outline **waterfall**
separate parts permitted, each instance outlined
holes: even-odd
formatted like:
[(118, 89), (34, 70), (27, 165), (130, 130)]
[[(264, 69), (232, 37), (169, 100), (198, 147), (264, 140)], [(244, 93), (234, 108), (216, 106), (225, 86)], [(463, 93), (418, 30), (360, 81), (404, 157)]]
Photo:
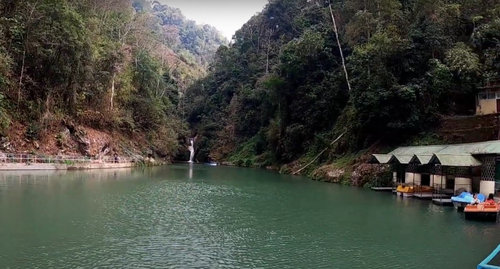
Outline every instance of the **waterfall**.
[(190, 156), (189, 163), (193, 163), (194, 159), (195, 150), (194, 147), (194, 138), (190, 138), (190, 144), (188, 148), (190, 152)]

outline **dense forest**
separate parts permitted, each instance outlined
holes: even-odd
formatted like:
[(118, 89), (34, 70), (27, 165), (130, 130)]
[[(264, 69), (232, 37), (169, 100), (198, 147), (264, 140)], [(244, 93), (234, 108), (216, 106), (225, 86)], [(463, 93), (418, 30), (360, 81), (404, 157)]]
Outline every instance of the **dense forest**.
[[(431, 132), (444, 115), (473, 115), (478, 88), (500, 78), (500, 5), (498, 0), (347, 0), (330, 2), (317, 0), (271, 0), (263, 10), (248, 21), (234, 36), (230, 44), (211, 26), (199, 25), (185, 18), (179, 10), (154, 1), (144, 0), (5, 0), (0, 2), (0, 150), (58, 153), (65, 150), (65, 133), (92, 133), (95, 129), (115, 138), (112, 147), (125, 149), (121, 142), (134, 141), (139, 150), (165, 156), (183, 158), (186, 137), (197, 137), (197, 161), (218, 160), (248, 166), (278, 166), (292, 163), (305, 164), (312, 160), (318, 164), (331, 162), (374, 145), (396, 145)], [(9, 141), (16, 147), (8, 149)]]
[[(5, 145), (17, 144), (17, 147), (0, 149), (13, 151), (32, 150), (54, 154), (70, 149), (64, 149), (64, 134), (67, 129), (73, 133), (78, 126), (93, 128), (126, 139), (141, 142), (139, 150), (152, 151), (161, 156), (172, 156), (183, 143), (180, 139), (188, 131), (179, 111), (182, 94), (189, 85), (206, 74), (206, 64), (220, 45), (227, 43), (213, 27), (199, 26), (185, 19), (179, 11), (150, 1), (110, 0), (1, 0), (0, 5), (0, 136)], [(53, 142), (58, 145), (56, 149), (46, 146)], [(119, 148), (115, 139), (114, 147)]]
[[(265, 166), (286, 164), (299, 160), (304, 164), (323, 150), (330, 149), (317, 162), (333, 161), (349, 152), (356, 152), (376, 144), (391, 144), (403, 143), (418, 134), (431, 130), (444, 115), (470, 115), (474, 113), (476, 93), (479, 87), (500, 76), (500, 5), (498, 0), (348, 0), (327, 2), (320, 0), (272, 0), (261, 13), (255, 16), (237, 32), (231, 45), (220, 47), (206, 77), (188, 89), (186, 112), (188, 120), (198, 137), (198, 159), (228, 160), (246, 166)], [(342, 138), (333, 147), (331, 142), (343, 134)], [(345, 73), (342, 54), (345, 59)]]

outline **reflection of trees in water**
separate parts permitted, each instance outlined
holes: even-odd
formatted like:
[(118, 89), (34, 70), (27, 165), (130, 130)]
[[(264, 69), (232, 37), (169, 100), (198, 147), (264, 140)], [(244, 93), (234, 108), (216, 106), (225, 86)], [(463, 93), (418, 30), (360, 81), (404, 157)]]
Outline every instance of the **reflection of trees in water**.
[(86, 185), (96, 185), (94, 184), (112, 180), (132, 180), (144, 175), (143, 173), (135, 171), (132, 169), (107, 170), (70, 171), (63, 170), (59, 171), (55, 170), (33, 171), (4, 171), (0, 173), (0, 189), (23, 185), (31, 186), (32, 185), (48, 186), (53, 185), (69, 185), (63, 183), (73, 183), (76, 181), (80, 181)]

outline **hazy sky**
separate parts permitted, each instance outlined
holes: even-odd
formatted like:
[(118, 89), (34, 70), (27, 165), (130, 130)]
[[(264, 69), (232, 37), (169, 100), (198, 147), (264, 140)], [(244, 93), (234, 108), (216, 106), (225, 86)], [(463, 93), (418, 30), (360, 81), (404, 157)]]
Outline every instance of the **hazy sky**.
[(200, 24), (209, 24), (215, 27), (220, 31), (230, 40), (235, 32), (254, 15), (262, 10), (269, 0), (163, 0), (163, 2), (170, 6), (179, 8), (187, 18), (195, 21)]

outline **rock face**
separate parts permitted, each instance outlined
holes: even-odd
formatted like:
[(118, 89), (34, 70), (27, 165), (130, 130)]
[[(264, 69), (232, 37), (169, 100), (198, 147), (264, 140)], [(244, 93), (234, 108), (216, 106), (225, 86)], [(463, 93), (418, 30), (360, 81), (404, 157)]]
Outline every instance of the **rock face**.
[(386, 165), (379, 165), (364, 163), (362, 163), (354, 167), (354, 170), (351, 176), (351, 184), (354, 186), (364, 186), (367, 184), (374, 186), (375, 185), (383, 186), (387, 186), (391, 182), (392, 178), (391, 177), (392, 173), (390, 169), (390, 166)]
[(11, 144), (8, 137), (1, 137), (0, 142), (0, 150), (6, 151), (10, 151), (12, 150), (11, 148)]
[(337, 183), (341, 183), (346, 181), (349, 177), (348, 172), (347, 174), (346, 169), (342, 168), (338, 168), (334, 165), (325, 165), (313, 172), (313, 179), (320, 181), (326, 182)]
[(73, 139), (78, 145), (78, 149), (82, 155), (91, 157), (90, 148), (90, 142), (86, 138), (86, 134), (84, 130), (80, 128), (78, 128), (74, 123), (65, 120), (63, 123), (68, 129)]

